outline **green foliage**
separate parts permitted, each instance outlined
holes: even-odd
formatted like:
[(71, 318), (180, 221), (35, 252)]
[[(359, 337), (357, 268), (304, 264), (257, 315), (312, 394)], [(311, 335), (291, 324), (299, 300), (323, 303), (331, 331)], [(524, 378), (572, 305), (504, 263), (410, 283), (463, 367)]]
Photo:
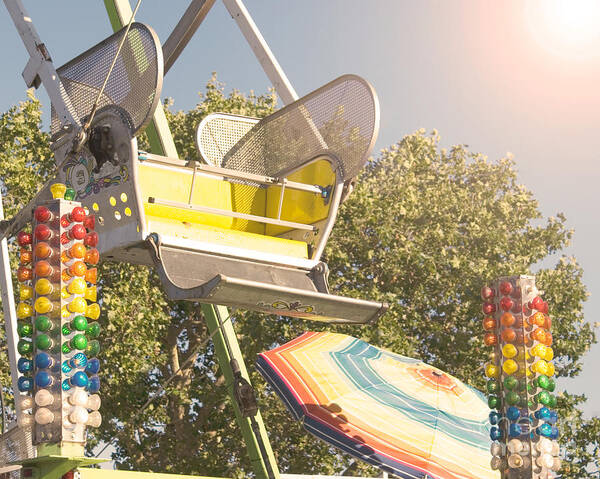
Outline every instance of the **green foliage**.
[[(481, 340), (480, 286), (499, 275), (531, 273), (542, 260), (564, 249), (573, 233), (566, 229), (564, 215), (544, 219), (532, 194), (517, 182), (514, 162), (509, 157), (493, 163), (461, 146), (440, 150), (438, 135), (420, 131), (406, 137), (371, 161), (356, 183), (355, 190), (343, 206), (326, 251), (334, 293), (389, 302), (391, 310), (375, 325), (334, 328), (402, 354), (421, 358), (480, 388), (484, 384), (480, 366), (486, 351)], [(89, 448), (117, 437), (115, 458), (120, 468), (232, 477), (240, 477), (251, 470), (211, 342), (195, 360), (185, 365), (192, 352), (209, 338), (206, 326), (197, 304), (168, 302), (155, 274), (144, 267), (106, 262), (101, 267), (103, 370), (103, 424), (90, 441)], [(40, 132), (40, 103), (32, 98), (0, 116), (0, 177), (7, 215), (12, 215), (32, 197), (53, 169), (47, 134)], [(595, 341), (594, 329), (583, 320), (582, 307), (587, 295), (580, 266), (571, 258), (561, 258), (554, 268), (537, 271), (538, 282), (551, 306), (559, 376), (575, 376), (581, 371), (583, 355)], [(272, 391), (253, 373), (270, 438), (282, 472), (334, 474), (376, 474), (373, 470), (310, 436), (292, 419)], [(265, 95), (224, 94), (224, 86), (212, 77), (197, 107), (188, 112), (166, 110), (181, 158), (195, 159), (194, 130), (205, 114), (221, 110), (259, 118), (274, 111), (277, 101), (272, 91)], [(598, 467), (599, 418), (584, 419), (579, 409), (584, 398), (562, 395), (561, 409), (568, 419), (562, 421), (568, 460), (563, 471), (563, 478), (585, 477), (585, 468)], [(306, 330), (335, 329), (321, 324), (240, 311), (233, 318), (242, 349), (250, 364), (259, 352), (291, 339)], [(8, 384), (6, 354), (0, 355), (1, 383)], [(140, 415), (139, 408), (154, 394), (159, 398)], [(175, 378), (162, 394), (159, 386), (176, 371)], [(139, 139), (141, 148), (148, 148), (144, 138)]]

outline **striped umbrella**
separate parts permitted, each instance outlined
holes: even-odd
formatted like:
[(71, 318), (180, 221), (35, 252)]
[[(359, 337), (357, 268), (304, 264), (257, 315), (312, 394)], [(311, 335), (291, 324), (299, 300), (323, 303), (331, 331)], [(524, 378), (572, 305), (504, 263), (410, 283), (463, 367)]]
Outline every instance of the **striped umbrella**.
[(343, 334), (307, 332), (284, 345), (259, 355), (256, 367), (279, 395), (293, 415), (309, 432), (348, 453), (393, 474), (406, 478), (500, 479), (499, 473), (490, 469), (488, 408), (484, 395), (450, 375), (425, 363), (383, 350), (358, 339)]

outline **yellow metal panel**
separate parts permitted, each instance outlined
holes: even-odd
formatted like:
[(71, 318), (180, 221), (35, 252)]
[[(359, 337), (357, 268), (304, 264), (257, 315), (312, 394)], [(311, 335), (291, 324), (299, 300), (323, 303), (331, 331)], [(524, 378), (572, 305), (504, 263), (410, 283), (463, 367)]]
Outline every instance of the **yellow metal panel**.
[[(150, 232), (158, 232), (163, 235), (226, 246), (274, 254), (283, 255), (306, 259), (308, 258), (308, 250), (305, 242), (228, 229), (220, 228), (214, 226), (192, 222), (184, 222), (162, 216), (151, 216), (148, 220), (148, 228)], [(159, 205), (147, 205), (163, 208), (170, 208)], [(177, 211), (188, 212), (178, 208)]]
[[(281, 216), (282, 220), (311, 224), (326, 218), (329, 213), (329, 203), (325, 204), (324, 200), (319, 195), (302, 191), (285, 189)], [(295, 172), (288, 177), (289, 180), (311, 185), (329, 186), (335, 183), (335, 174), (328, 160), (318, 160)], [(281, 187), (277, 186), (268, 187), (267, 196), (267, 216), (273, 218), (277, 217)], [(266, 235), (278, 235), (291, 230), (289, 228), (273, 225), (266, 225)]]

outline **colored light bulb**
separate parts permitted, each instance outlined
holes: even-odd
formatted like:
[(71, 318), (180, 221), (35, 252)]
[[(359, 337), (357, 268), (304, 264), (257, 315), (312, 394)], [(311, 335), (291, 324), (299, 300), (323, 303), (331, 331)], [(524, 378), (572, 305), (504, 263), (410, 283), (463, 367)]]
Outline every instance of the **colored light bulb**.
[(493, 289), (488, 286), (484, 286), (481, 290), (481, 298), (484, 300), (489, 300), (493, 298), (494, 297), (494, 293)]
[(33, 334), (33, 328), (30, 322), (23, 322), (19, 321), (17, 327), (17, 332), (20, 338), (21, 337), (31, 337)]
[(515, 316), (509, 312), (504, 312), (501, 317), (500, 320), (501, 324), (505, 327), (509, 327), (513, 325), (515, 322)]
[(51, 338), (46, 334), (40, 334), (36, 337), (35, 341), (37, 349), (42, 350), (47, 350), (51, 348), (53, 344), (53, 342)]
[(513, 391), (511, 391), (506, 394), (506, 402), (510, 405), (514, 406), (518, 405), (521, 399), (520, 395)]
[(497, 335), (491, 332), (489, 332), (485, 334), (484, 339), (484, 343), (488, 346), (493, 346), (497, 344), (498, 344), (498, 339)]
[(35, 376), (35, 383), (38, 387), (42, 387), (43, 388), (51, 386), (53, 379), (51, 375), (46, 371), (38, 371)]
[(548, 346), (546, 346), (545, 349), (545, 353), (543, 357), (547, 362), (552, 361), (554, 358), (554, 352), (552, 348)]
[(489, 363), (485, 365), (485, 373), (488, 378), (498, 378), (500, 373), (499, 369), (496, 365)]
[(81, 261), (76, 261), (76, 262), (72, 264), (69, 268), (69, 274), (72, 276), (84, 277), (87, 271), (87, 268), (85, 264)]
[(25, 265), (30, 264), (33, 258), (32, 252), (26, 249), (21, 249), (19, 256), (20, 260), (20, 264)]
[(33, 313), (33, 309), (31, 305), (27, 303), (21, 302), (23, 303), (19, 303), (16, 309), (17, 318), (20, 319), (24, 319), (30, 317)]
[(489, 331), (496, 329), (497, 325), (496, 321), (493, 317), (487, 316), (483, 319), (482, 325), (484, 330)]
[(87, 248), (81, 243), (75, 243), (69, 248), (68, 252), (68, 256), (71, 258), (82, 259), (86, 256)]
[(36, 392), (35, 397), (35, 402), (37, 406), (42, 407), (48, 406), (54, 404), (54, 397), (50, 391), (46, 389), (41, 389)]
[(553, 392), (555, 390), (556, 384), (554, 379), (552, 378), (548, 378), (548, 383), (546, 388), (549, 392)]
[(53, 249), (48, 243), (44, 242), (40, 242), (36, 244), (34, 252), (37, 259), (47, 259), (51, 257), (54, 253)]
[(89, 338), (97, 338), (100, 334), (101, 328), (98, 322), (94, 322), (89, 325), (87, 329), (86, 334)]
[(503, 356), (510, 359), (515, 357), (517, 354), (517, 348), (512, 344), (507, 344), (502, 347), (502, 352)]
[(504, 295), (510, 295), (513, 291), (513, 286), (510, 282), (506, 281), (504, 281), (500, 283), (499, 288), (500, 292)]
[(35, 227), (34, 232), (34, 237), (35, 237), (37, 241), (46, 241), (53, 237), (53, 233), (52, 231), (47, 225), (43, 224), (39, 224)]
[(61, 370), (64, 375), (70, 375), (71, 371), (72, 373), (73, 368), (70, 364), (68, 360), (64, 360), (61, 365)]
[(100, 381), (99, 377), (96, 375), (89, 378), (89, 383), (87, 389), (91, 394), (96, 393), (99, 391), (100, 387)]
[(89, 380), (88, 376), (83, 372), (81, 371), (77, 371), (70, 379), (70, 383), (72, 387), (82, 387), (84, 388), (88, 386)]
[(97, 265), (100, 259), (100, 255), (98, 250), (95, 248), (91, 248), (86, 252), (84, 261), (88, 264), (93, 265)]
[(35, 282), (35, 291), (36, 291), (38, 295), (48, 295), (52, 293), (54, 289), (54, 288), (52, 284), (49, 280), (45, 278), (42, 278)]
[(548, 373), (548, 363), (544, 360), (540, 359), (533, 364), (532, 369), (534, 371), (542, 375), (547, 375)]
[(70, 340), (69, 344), (72, 349), (85, 350), (88, 345), (88, 341), (84, 334), (77, 334)]
[(503, 363), (502, 368), (505, 373), (509, 375), (511, 375), (515, 373), (519, 368), (518, 363), (512, 359), (508, 359)]
[(67, 287), (63, 287), (61, 290), (61, 298), (65, 300), (71, 296), (71, 294), (68, 290)]
[(55, 183), (50, 186), (50, 190), (52, 195), (54, 199), (60, 199), (64, 198), (64, 195), (66, 191), (66, 185), (65, 185), (61, 183)]
[(517, 339), (517, 335), (514, 329), (512, 328), (506, 328), (502, 330), (501, 336), (503, 341), (507, 343), (513, 343)]
[[(35, 355), (35, 362), (36, 368), (41, 369), (45, 369), (53, 367), (54, 361), (52, 358), (48, 353), (44, 352), (41, 352)], [(41, 386), (44, 387), (46, 386)]]
[(68, 271), (68, 269), (63, 269), (62, 273), (61, 274), (61, 279), (64, 283), (68, 283), (71, 279), (72, 278)]
[(90, 231), (95, 229), (95, 218), (93, 215), (89, 215), (83, 220), (83, 224), (86, 228), (86, 229)]
[(86, 331), (88, 327), (88, 322), (86, 318), (82, 315), (77, 315), (72, 320), (70, 325), (72, 329), (79, 331)]
[(488, 398), (488, 405), (490, 409), (495, 409), (500, 405), (500, 401), (498, 397), (495, 395), (489, 395)]
[(31, 233), (28, 233), (24, 231), (20, 231), (17, 236), (17, 242), (19, 246), (24, 247), (32, 244), (33, 237)]
[(545, 423), (536, 428), (536, 433), (541, 436), (549, 437), (550, 436), (552, 432), (552, 428), (549, 424)]
[(69, 219), (73, 222), (77, 222), (82, 223), (86, 216), (85, 210), (83, 207), (77, 206), (78, 207), (74, 207), (72, 211), (68, 214)]
[(87, 282), (93, 285), (97, 283), (97, 268), (90, 268), (92, 269), (88, 269), (85, 275), (85, 278)]
[(92, 376), (97, 374), (99, 372), (100, 368), (100, 361), (96, 358), (93, 358), (89, 359), (85, 370), (88, 374)]
[(65, 190), (64, 197), (64, 199), (68, 201), (71, 201), (75, 199), (76, 195), (76, 193), (74, 189), (69, 187)]
[(509, 427), (509, 435), (514, 438), (519, 437), (522, 433), (522, 429), (520, 425), (516, 423), (512, 423)]
[(97, 300), (97, 290), (96, 286), (92, 286), (88, 288), (87, 288), (84, 294), (84, 298), (91, 302), (96, 302)]
[(515, 377), (511, 376), (509, 376), (504, 379), (503, 383), (505, 388), (510, 391), (510, 390), (514, 390), (517, 386), (518, 385), (518, 381)]
[(71, 241), (70, 237), (69, 237), (67, 232), (65, 230), (60, 236), (60, 244), (64, 246), (69, 244)]
[(518, 408), (514, 406), (511, 406), (507, 408), (506, 412), (506, 416), (512, 421), (516, 421), (518, 420), (520, 416), (520, 412)]
[(32, 342), (29, 341), (25, 339), (21, 339), (18, 341), (17, 348), (19, 354), (23, 355), (27, 355), (31, 353), (33, 349), (33, 347)]
[(482, 309), (483, 313), (487, 315), (494, 313), (496, 311), (496, 307), (494, 303), (487, 303), (487, 302), (483, 304)]
[(547, 389), (548, 387), (549, 378), (545, 375), (541, 374), (536, 380), (537, 384), (540, 388)]
[(69, 361), (69, 365), (73, 368), (84, 368), (88, 365), (88, 360), (85, 354), (81, 353), (76, 353)]
[(66, 214), (65, 214), (61, 217), (60, 222), (61, 227), (66, 228), (68, 228), (71, 223), (71, 221), (68, 215)]
[(94, 231), (92, 231), (85, 236), (84, 240), (84, 244), (89, 247), (96, 247), (98, 244), (99, 238), (98, 234)]
[(500, 301), (499, 306), (500, 304), (500, 309), (503, 311), (509, 311), (513, 308), (514, 304), (514, 303), (511, 298), (507, 297), (503, 297)]
[(496, 411), (491, 411), (489, 414), (489, 422), (493, 425), (497, 425), (499, 422), (502, 416)]
[(496, 393), (498, 392), (500, 388), (498, 383), (496, 379), (491, 379), (486, 383), (486, 388), (488, 393)]
[(502, 439), (503, 435), (503, 434), (502, 430), (498, 427), (497, 426), (493, 426), (490, 430), (490, 438), (494, 441)]
[(85, 238), (87, 234), (86, 228), (81, 224), (75, 224), (69, 229), (67, 234), (70, 239), (81, 240)]
[(54, 307), (53, 303), (46, 297), (41, 296), (37, 298), (34, 304), (35, 311), (40, 314), (44, 315), (53, 311)]
[(41, 260), (36, 263), (34, 267), (34, 271), (37, 277), (48, 277), (52, 275), (54, 271), (54, 269), (47, 261), (43, 260)]
[(100, 351), (100, 345), (99, 341), (94, 339), (94, 340), (89, 341), (86, 350), (86, 355), (89, 357), (96, 356)]
[(69, 379), (64, 379), (61, 386), (63, 391), (69, 391), (71, 388), (71, 386), (69, 382)]
[(93, 411), (97, 411), (101, 406), (101, 400), (100, 396), (96, 394), (91, 394), (88, 398), (87, 404), (85, 406)]
[(28, 377), (22, 376), (18, 378), (18, 388), (20, 392), (27, 392), (32, 390), (33, 388), (33, 380)]
[(33, 367), (33, 362), (30, 360), (22, 357), (18, 359), (17, 367), (18, 371), (23, 374), (32, 371)]
[(24, 284), (21, 284), (19, 288), (19, 298), (21, 301), (25, 301), (33, 298), (33, 288)]
[(52, 220), (54, 216), (53, 214), (47, 207), (43, 206), (39, 206), (35, 208), (34, 213), (34, 218), (40, 223), (44, 223), (48, 222)]
[(71, 348), (69, 347), (68, 343), (63, 343), (62, 347), (61, 345), (61, 350), (63, 354), (69, 354), (71, 352)]
[(32, 279), (33, 275), (33, 273), (32, 269), (24, 266), (20, 266), (17, 271), (17, 277), (18, 281), (23, 282), (27, 281)]
[(548, 403), (547, 405), (552, 408), (555, 408), (557, 405), (557, 397), (551, 394), (549, 396)]
[(545, 406), (534, 412), (534, 416), (538, 419), (545, 421), (547, 421), (550, 417), (550, 410), (546, 407)]
[(72, 313), (85, 313), (87, 308), (87, 305), (86, 300), (80, 297), (75, 297), (67, 306), (68, 310)]
[(97, 303), (93, 303), (86, 307), (87, 308), (85, 313), (86, 317), (90, 318), (91, 319), (96, 320), (99, 318), (100, 314), (100, 308), (98, 304)]
[(62, 335), (65, 336), (69, 336), (72, 332), (70, 325), (66, 324), (64, 324), (61, 329)]

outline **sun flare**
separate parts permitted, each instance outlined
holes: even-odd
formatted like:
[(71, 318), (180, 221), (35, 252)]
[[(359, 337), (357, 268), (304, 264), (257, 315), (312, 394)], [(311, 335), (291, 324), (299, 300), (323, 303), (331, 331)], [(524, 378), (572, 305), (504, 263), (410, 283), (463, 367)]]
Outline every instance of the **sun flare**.
[(555, 53), (579, 59), (600, 55), (600, 0), (528, 0), (527, 5), (527, 19), (536, 40), (546, 48)]

